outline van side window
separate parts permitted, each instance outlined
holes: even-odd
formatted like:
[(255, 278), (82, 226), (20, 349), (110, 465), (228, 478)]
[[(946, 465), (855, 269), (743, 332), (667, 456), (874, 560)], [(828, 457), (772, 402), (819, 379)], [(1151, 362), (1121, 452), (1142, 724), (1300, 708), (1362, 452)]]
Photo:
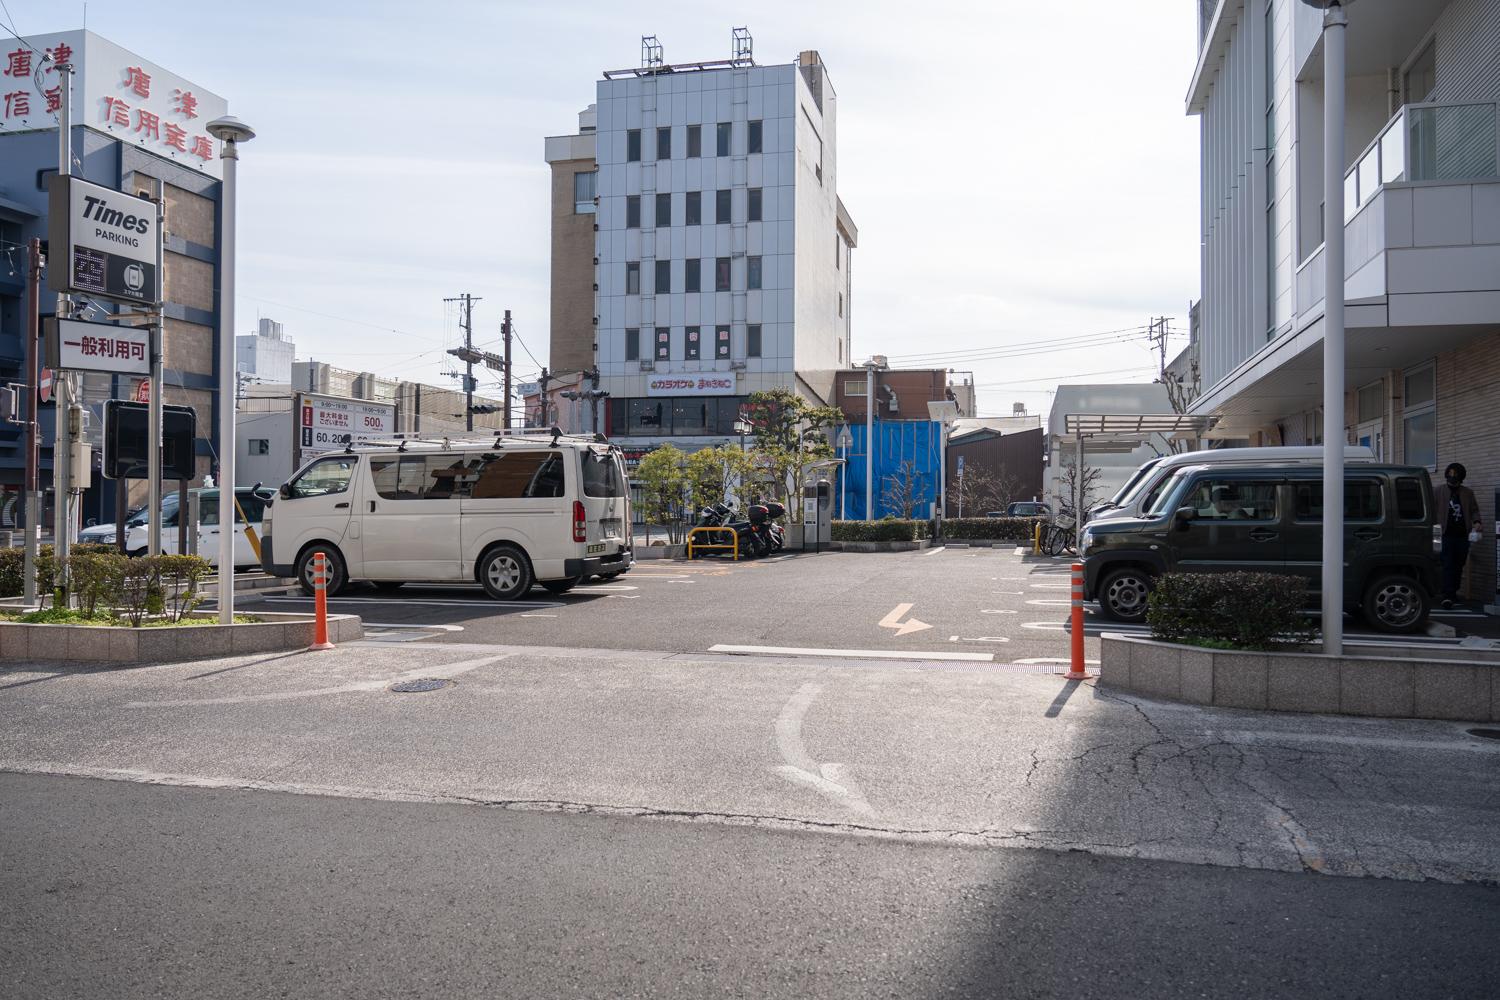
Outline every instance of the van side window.
[(1198, 520), (1271, 521), (1277, 517), (1277, 484), (1273, 482), (1237, 480), (1217, 478), (1197, 481), (1181, 504), (1196, 508)]
[[(1377, 480), (1346, 480), (1344, 491), (1345, 523), (1381, 521), (1383, 509), (1381, 483)], [(1323, 519), (1323, 484), (1318, 481), (1297, 482), (1293, 485), (1295, 500), (1295, 519), (1300, 522), (1317, 522)]]
[(1427, 491), (1420, 480), (1410, 477), (1400, 477), (1395, 480), (1395, 487), (1398, 516), (1401, 520), (1426, 523), (1428, 519), (1425, 501)]
[(464, 495), (476, 499), (555, 498), (564, 496), (565, 474), (561, 452), (533, 451), (513, 451), (497, 454), (487, 454), (469, 462), (467, 491)]
[(378, 494), (386, 500), (425, 500), (448, 499), (462, 494), (461, 484), (466, 472), (463, 457), (455, 454), (411, 454), (371, 460), (371, 476)]
[(342, 455), (317, 461), (288, 485), (293, 498), (301, 498), (346, 492), (358, 459), (357, 456)]

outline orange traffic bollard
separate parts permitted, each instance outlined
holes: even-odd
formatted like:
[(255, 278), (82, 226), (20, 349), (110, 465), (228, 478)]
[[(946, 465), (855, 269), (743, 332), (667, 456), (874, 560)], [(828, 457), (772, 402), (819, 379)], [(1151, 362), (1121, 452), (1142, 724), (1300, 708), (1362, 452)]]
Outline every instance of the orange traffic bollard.
[(1070, 671), (1064, 676), (1070, 680), (1082, 680), (1089, 676), (1085, 670), (1084, 620), (1083, 611), (1084, 566), (1079, 563), (1074, 563), (1071, 568), (1072, 588), (1071, 615), (1071, 662)]
[(328, 581), (328, 570), (326, 554), (319, 552), (314, 554), (313, 579), (315, 598), (315, 627), (314, 641), (309, 650), (325, 650), (334, 648), (328, 637), (326, 590)]

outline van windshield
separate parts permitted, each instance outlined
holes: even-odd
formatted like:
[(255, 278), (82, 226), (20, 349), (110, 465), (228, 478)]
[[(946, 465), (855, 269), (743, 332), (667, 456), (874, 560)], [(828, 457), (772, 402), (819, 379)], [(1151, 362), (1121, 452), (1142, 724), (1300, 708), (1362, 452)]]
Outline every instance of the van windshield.
[(1168, 510), (1188, 477), (1186, 473), (1180, 472), (1169, 477), (1164, 477), (1151, 491), (1142, 502), (1142, 510), (1145, 516), (1152, 517), (1158, 516)]
[(583, 453), (583, 476), (584, 492), (586, 496), (597, 498), (618, 498), (625, 496), (625, 483), (616, 456), (609, 452), (602, 453), (589, 451)]
[(1151, 479), (1150, 473), (1160, 464), (1161, 459), (1152, 459), (1141, 466), (1121, 487), (1108, 502), (1115, 506), (1122, 506), (1130, 502), (1145, 486)]

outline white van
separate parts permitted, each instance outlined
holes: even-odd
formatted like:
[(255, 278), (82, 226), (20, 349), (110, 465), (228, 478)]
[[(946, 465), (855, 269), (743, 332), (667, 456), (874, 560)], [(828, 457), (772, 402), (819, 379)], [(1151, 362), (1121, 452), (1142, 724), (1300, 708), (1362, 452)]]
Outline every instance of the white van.
[(476, 582), (495, 600), (522, 598), (536, 582), (552, 593), (564, 593), (587, 576), (615, 577), (634, 565), (629, 538), (628, 486), (619, 449), (594, 439), (559, 435), (503, 435), (491, 441), (405, 442), (398, 447), (358, 448), (315, 458), (292, 476), (263, 515), (262, 566), (274, 576), (294, 576), (309, 594), (314, 554), (324, 552), (331, 568), (330, 594), (339, 592), (351, 581), (369, 581), (386, 590), (411, 582)]
[[(1111, 499), (1100, 503), (1089, 509), (1089, 520), (1123, 517), (1141, 517), (1154, 499), (1159, 489), (1178, 470), (1187, 466), (1229, 464), (1321, 464), (1324, 456), (1323, 446), (1267, 446), (1211, 449), (1161, 456), (1142, 464), (1121, 487)], [(1346, 463), (1370, 463), (1378, 460), (1371, 448), (1363, 446), (1346, 446), (1344, 450)]]

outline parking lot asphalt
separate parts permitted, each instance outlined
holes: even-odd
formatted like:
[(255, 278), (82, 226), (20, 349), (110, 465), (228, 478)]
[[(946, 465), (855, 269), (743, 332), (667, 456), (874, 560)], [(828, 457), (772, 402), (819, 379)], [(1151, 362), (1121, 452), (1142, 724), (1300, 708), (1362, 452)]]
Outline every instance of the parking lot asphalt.
[[(1023, 556), (1013, 548), (938, 548), (911, 553), (797, 553), (752, 562), (642, 560), (631, 572), (608, 582), (582, 585), (561, 597), (536, 588), (521, 602), (493, 602), (476, 586), (408, 585), (391, 594), (357, 586), (329, 601), (331, 610), (361, 615), (371, 638), (379, 641), (525, 645), (703, 652), (726, 646), (736, 653), (815, 654), (969, 660), (1041, 667), (1063, 663), (1069, 655), (1070, 561)], [(312, 599), (294, 594), (244, 595), (237, 605), (246, 610), (309, 610)], [(1101, 631), (1145, 632), (1145, 628), (1107, 621), (1091, 604), (1085, 612), (1086, 658), (1095, 660)], [(1351, 619), (1346, 625), (1351, 642), (1387, 641)], [(1460, 624), (1472, 611), (1434, 619)], [(1417, 637), (1418, 644), (1450, 640)]]

